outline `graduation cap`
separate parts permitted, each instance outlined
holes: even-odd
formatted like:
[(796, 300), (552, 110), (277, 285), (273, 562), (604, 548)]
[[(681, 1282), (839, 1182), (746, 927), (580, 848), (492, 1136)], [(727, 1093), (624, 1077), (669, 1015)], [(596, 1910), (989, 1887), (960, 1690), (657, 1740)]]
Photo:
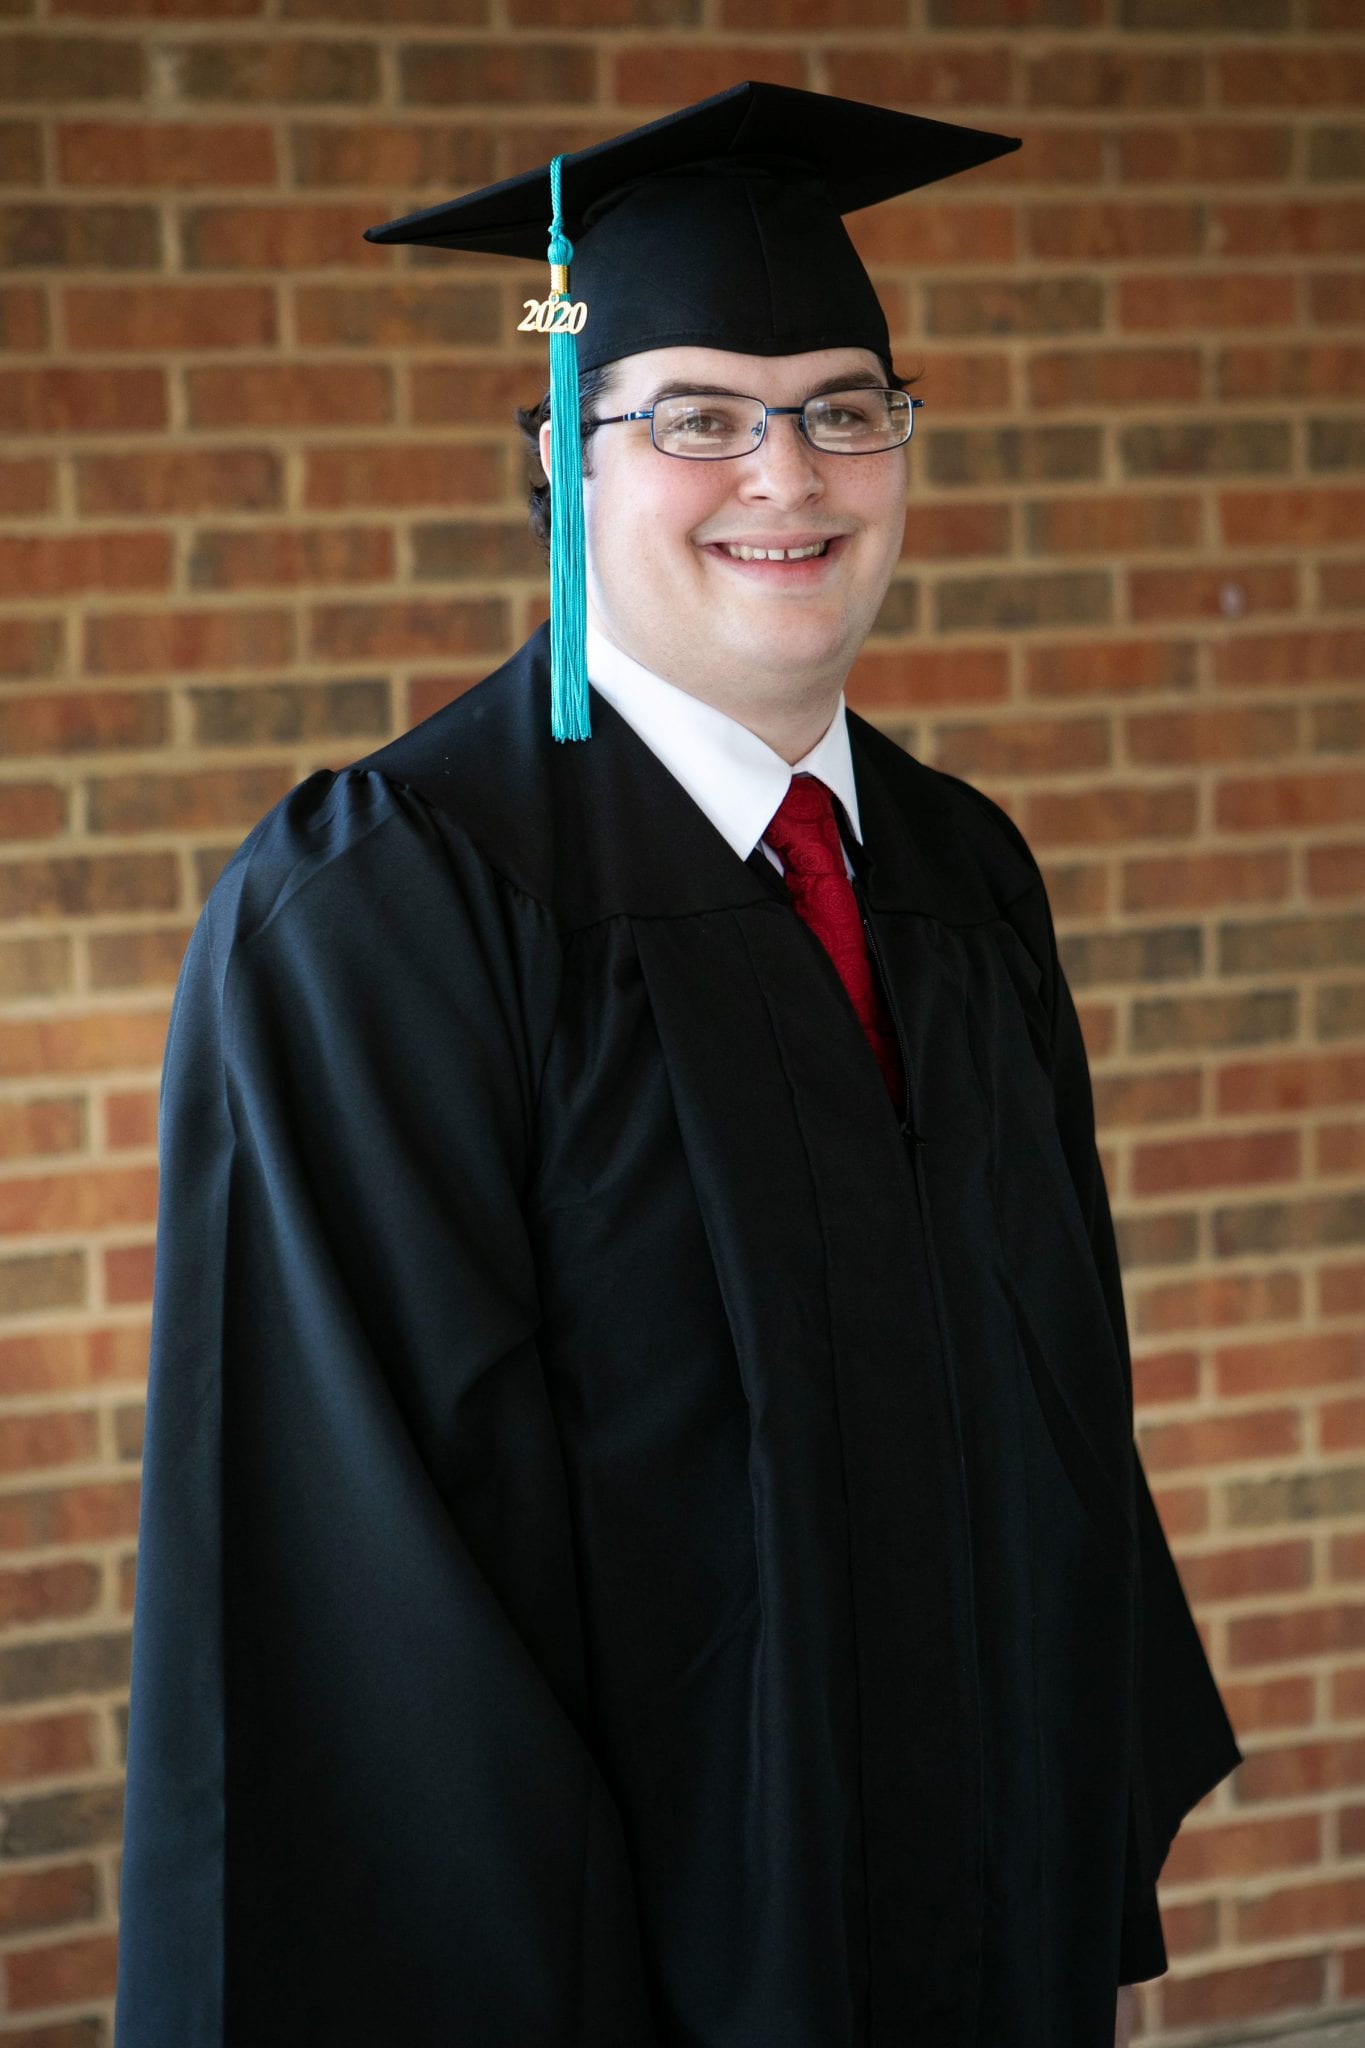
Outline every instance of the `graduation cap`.
[(747, 81), (643, 126), (486, 188), (367, 230), (366, 239), (550, 260), (552, 286), (543, 317), (550, 323), (552, 727), (556, 738), (590, 737), (584, 645), (586, 611), (577, 374), (646, 350), (686, 344), (753, 355), (788, 355), (836, 346), (864, 347), (889, 362), (890, 342), (885, 316), (841, 216), (986, 162), (1021, 146), (1019, 138), (787, 87)]

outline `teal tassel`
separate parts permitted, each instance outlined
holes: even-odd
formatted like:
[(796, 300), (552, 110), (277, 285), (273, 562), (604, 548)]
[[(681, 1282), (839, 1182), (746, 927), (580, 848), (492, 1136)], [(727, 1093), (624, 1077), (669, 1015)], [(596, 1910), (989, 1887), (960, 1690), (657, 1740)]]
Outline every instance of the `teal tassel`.
[[(586, 655), (586, 581), (577, 345), (574, 334), (554, 331), (549, 338), (551, 422), (550, 593), (552, 729), (555, 740), (585, 739), (591, 736)], [(550, 265), (570, 265), (574, 249), (562, 230), (561, 157), (555, 156), (550, 167), (553, 214), (548, 253)]]

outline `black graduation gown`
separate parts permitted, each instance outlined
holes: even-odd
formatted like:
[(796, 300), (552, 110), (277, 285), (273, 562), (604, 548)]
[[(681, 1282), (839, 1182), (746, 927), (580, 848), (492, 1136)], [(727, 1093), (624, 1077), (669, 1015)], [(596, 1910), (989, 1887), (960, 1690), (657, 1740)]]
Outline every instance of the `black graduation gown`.
[(1084, 1050), (1036, 863), (998, 806), (849, 717), (866, 848), (860, 877), (909, 1072), (903, 1125), (833, 968), (766, 860), (741, 861), (625, 722), (597, 695), (589, 744), (551, 740), (544, 630), (493, 677), (355, 765), (312, 773), (261, 819), (222, 873), (194, 930), (174, 998), (162, 1092), (162, 1179), (136, 1602), (117, 2048), (1111, 2048), (1117, 1985), (1166, 1967), (1153, 1883), (1182, 1816), (1241, 1760), (1135, 1453), (1123, 1303)]

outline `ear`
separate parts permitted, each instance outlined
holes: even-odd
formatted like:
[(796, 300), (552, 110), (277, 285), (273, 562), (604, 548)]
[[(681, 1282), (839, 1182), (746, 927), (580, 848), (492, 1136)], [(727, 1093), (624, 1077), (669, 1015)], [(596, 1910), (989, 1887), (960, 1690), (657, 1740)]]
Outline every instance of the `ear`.
[(550, 456), (551, 422), (547, 420), (540, 426), (538, 441), (539, 460), (548, 483), (550, 476)]

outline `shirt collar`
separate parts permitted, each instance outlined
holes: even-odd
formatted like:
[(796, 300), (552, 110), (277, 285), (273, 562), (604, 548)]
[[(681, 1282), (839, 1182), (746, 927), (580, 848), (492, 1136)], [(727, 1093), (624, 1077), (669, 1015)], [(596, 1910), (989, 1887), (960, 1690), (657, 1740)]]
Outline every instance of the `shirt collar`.
[(590, 620), (587, 627), (587, 663), (590, 680), (680, 783), (742, 860), (754, 852), (796, 773), (816, 775), (840, 800), (856, 839), (862, 838), (843, 692), (825, 734), (793, 765), (742, 723), (653, 673), (611, 642)]

